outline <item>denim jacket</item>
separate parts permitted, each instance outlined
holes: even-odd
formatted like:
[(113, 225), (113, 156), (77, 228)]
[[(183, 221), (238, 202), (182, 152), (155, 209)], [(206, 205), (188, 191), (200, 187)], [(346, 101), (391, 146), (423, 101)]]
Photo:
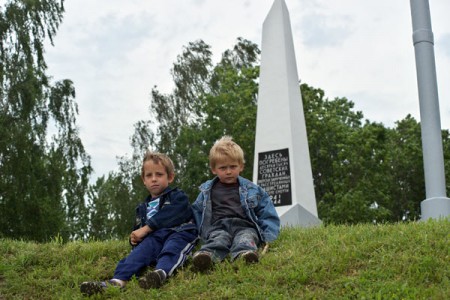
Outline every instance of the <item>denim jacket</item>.
[(146, 216), (148, 203), (152, 200), (151, 195), (146, 198), (144, 202), (139, 204), (136, 208), (136, 217), (133, 231), (147, 225), (154, 230), (162, 228), (170, 228), (176, 231), (189, 230), (196, 230), (196, 225), (194, 224), (192, 208), (186, 194), (181, 189), (167, 187), (159, 197), (160, 200), (159, 205), (159, 211), (148, 220)]
[[(270, 197), (262, 188), (247, 179), (240, 176), (238, 178), (240, 199), (243, 209), (247, 217), (255, 226), (262, 242), (270, 242), (274, 240), (278, 237), (280, 230), (280, 220)], [(218, 180), (218, 176), (213, 179), (207, 181), (200, 186), (200, 192), (196, 200), (192, 205), (194, 216), (199, 232), (201, 239), (207, 239), (208, 228), (211, 226), (212, 212), (212, 202), (210, 198), (212, 186)]]

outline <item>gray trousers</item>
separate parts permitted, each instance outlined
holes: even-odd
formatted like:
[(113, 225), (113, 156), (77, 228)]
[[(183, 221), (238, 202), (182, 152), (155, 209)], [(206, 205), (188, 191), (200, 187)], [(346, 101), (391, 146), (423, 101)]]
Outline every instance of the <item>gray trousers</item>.
[(206, 240), (199, 251), (206, 251), (211, 253), (214, 261), (223, 261), (227, 255), (230, 254), (232, 260), (236, 259), (241, 253), (251, 250), (252, 251), (256, 251), (260, 241), (257, 231), (251, 222), (240, 218), (225, 218), (219, 220), (212, 224), (211, 228), (208, 231)]

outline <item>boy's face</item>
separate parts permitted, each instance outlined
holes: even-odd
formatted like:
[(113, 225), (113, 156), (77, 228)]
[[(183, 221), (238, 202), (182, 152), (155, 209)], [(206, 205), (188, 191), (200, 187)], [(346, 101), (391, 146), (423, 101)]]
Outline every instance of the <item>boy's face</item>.
[(159, 196), (168, 186), (174, 180), (174, 175), (169, 176), (166, 171), (165, 167), (162, 164), (158, 163), (155, 164), (152, 160), (149, 160), (144, 163), (143, 167), (144, 171), (142, 179), (144, 184), (151, 195), (153, 197)]
[(237, 161), (226, 158), (226, 159), (219, 161), (215, 164), (215, 167), (211, 169), (212, 173), (218, 176), (219, 180), (223, 183), (228, 184), (236, 183), (239, 175), (242, 170), (243, 170), (244, 166)]

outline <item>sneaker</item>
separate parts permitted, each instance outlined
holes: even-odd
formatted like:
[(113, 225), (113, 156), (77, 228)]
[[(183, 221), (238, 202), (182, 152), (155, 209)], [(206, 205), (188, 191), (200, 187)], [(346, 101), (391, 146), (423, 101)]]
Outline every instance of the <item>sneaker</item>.
[(196, 253), (195, 253), (193, 257), (193, 264), (196, 270), (200, 272), (204, 272), (212, 268), (212, 261), (211, 254), (208, 252), (204, 251), (200, 251)]
[(105, 289), (109, 286), (114, 286), (119, 288), (123, 288), (120, 284), (114, 281), (111, 280), (106, 282), (105, 281), (99, 282), (83, 282), (80, 286), (80, 291), (83, 295), (87, 296), (91, 296), (95, 294), (103, 293)]
[(107, 286), (106, 282), (83, 282), (80, 286), (80, 291), (83, 295), (87, 296), (91, 296), (95, 294), (102, 293), (107, 287)]
[(258, 263), (259, 261), (259, 257), (257, 253), (258, 252), (252, 251), (247, 251), (242, 254), (241, 255), (241, 256), (247, 264)]
[(167, 276), (165, 271), (161, 269), (159, 269), (154, 271), (148, 272), (142, 277), (140, 278), (138, 282), (140, 287), (144, 289), (156, 288), (160, 288), (165, 281)]

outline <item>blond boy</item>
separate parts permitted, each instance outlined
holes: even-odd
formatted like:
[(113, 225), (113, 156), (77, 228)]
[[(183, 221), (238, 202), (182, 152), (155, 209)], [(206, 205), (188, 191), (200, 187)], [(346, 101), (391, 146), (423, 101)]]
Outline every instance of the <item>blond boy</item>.
[(241, 257), (248, 263), (254, 263), (259, 261), (257, 249), (263, 243), (267, 243), (276, 239), (280, 230), (280, 220), (270, 197), (261, 187), (240, 176), (244, 168), (244, 154), (240, 146), (233, 141), (231, 137), (224, 136), (214, 144), (210, 151), (209, 158), (211, 171), (215, 176), (212, 180), (208, 180), (199, 187), (201, 191), (192, 206), (197, 226), (202, 243), (201, 248), (193, 256), (194, 267), (199, 271), (203, 272), (208, 270), (212, 267), (214, 262), (220, 262), (230, 255), (232, 260)]

